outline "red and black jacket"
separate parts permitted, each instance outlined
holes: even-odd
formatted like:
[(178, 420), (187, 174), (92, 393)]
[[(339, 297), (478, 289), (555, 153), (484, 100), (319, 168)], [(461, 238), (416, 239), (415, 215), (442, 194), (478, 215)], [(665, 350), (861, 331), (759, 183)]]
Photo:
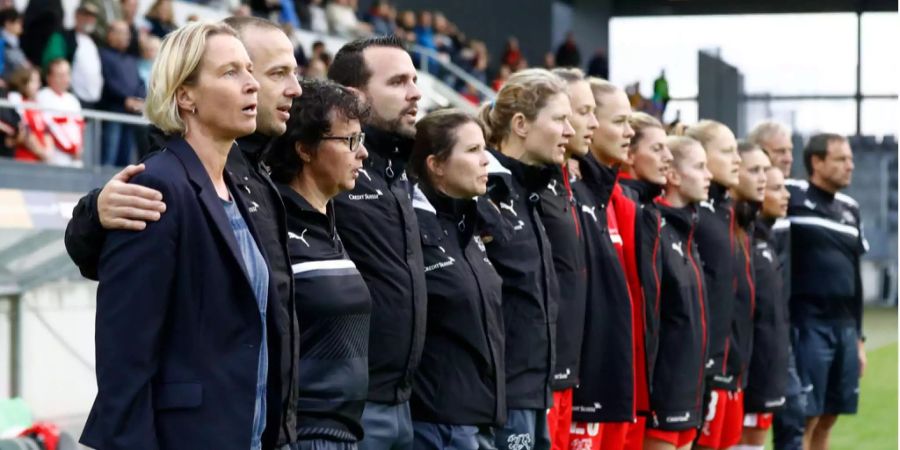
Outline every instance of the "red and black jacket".
[(783, 288), (783, 262), (779, 257), (773, 231), (774, 220), (758, 219), (755, 223), (753, 256), (755, 264), (756, 298), (756, 306), (754, 318), (753, 349), (748, 372), (744, 401), (745, 412), (758, 413), (770, 412), (780, 409), (785, 403), (788, 380), (789, 346), (789, 332), (790, 328), (788, 299)]
[(638, 248), (641, 230), (639, 218), (645, 205), (650, 202), (661, 193), (661, 186), (631, 178), (627, 173), (621, 172), (614, 187), (611, 202), (618, 225), (619, 234), (623, 242), (622, 264), (624, 268), (632, 301), (632, 329), (638, 331), (633, 333), (635, 402), (636, 412), (645, 414), (649, 412), (649, 383), (652, 378), (651, 368), (652, 364), (651, 355), (648, 349), (656, 347), (656, 337), (647, 326), (647, 315), (650, 310), (646, 307), (646, 298), (641, 285), (640, 270), (643, 261)]
[(675, 208), (668, 205), (663, 199), (659, 199), (655, 204), (645, 207), (640, 218), (641, 232), (640, 253), (647, 261), (642, 272), (642, 282), (648, 305), (652, 312), (648, 317), (648, 328), (658, 335), (650, 394), (651, 417), (647, 426), (668, 431), (679, 431), (697, 427), (701, 424), (708, 352), (708, 313), (704, 274), (695, 239), (697, 215), (693, 207)]
[(541, 193), (540, 218), (545, 227), (552, 249), (553, 262), (560, 288), (557, 328), (556, 361), (550, 387), (554, 390), (563, 390), (577, 386), (584, 328), (584, 318), (587, 289), (587, 274), (585, 264), (585, 242), (579, 221), (579, 215), (571, 187), (567, 167), (564, 165), (559, 168), (553, 168), (553, 175), (547, 186)]
[(753, 338), (754, 320), (756, 305), (756, 286), (754, 273), (753, 252), (753, 228), (760, 207), (760, 203), (754, 203), (741, 201), (734, 204), (735, 226), (735, 300), (732, 320), (731, 347), (727, 362), (727, 372), (736, 376), (735, 386), (742, 389), (746, 386), (746, 377), (753, 349)]
[(732, 330), (737, 284), (737, 269), (735, 265), (737, 258), (737, 241), (735, 237), (735, 221), (733, 203), (726, 187), (712, 181), (709, 191), (709, 199), (700, 203), (698, 209), (699, 221), (696, 232), (696, 241), (703, 263), (703, 268), (708, 296), (710, 333), (709, 338), (709, 361), (707, 361), (707, 373), (710, 378), (709, 389), (737, 390), (738, 385), (737, 374), (729, 370), (727, 362), (732, 351)]
[(581, 363), (580, 383), (573, 393), (572, 420), (580, 422), (629, 422), (634, 420), (634, 374), (632, 328), (632, 306), (625, 274), (618, 255), (621, 244), (614, 222), (610, 223), (609, 204), (618, 171), (601, 164), (591, 155), (579, 159), (582, 180), (574, 185), (576, 200), (579, 206), (587, 250), (588, 294), (584, 318), (585, 324)]

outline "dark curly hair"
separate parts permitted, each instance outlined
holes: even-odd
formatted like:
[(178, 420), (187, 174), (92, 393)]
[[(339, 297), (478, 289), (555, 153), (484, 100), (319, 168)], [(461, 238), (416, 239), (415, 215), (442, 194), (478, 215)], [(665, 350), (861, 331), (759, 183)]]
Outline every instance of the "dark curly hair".
[(331, 132), (332, 121), (337, 118), (364, 121), (370, 110), (353, 91), (332, 81), (307, 79), (301, 81), (302, 95), (294, 98), (291, 108), (286, 133), (275, 139), (265, 157), (267, 163), (271, 169), (271, 178), (276, 182), (287, 183), (299, 174), (303, 164), (297, 149), (298, 144), (307, 149), (315, 149), (324, 137)]

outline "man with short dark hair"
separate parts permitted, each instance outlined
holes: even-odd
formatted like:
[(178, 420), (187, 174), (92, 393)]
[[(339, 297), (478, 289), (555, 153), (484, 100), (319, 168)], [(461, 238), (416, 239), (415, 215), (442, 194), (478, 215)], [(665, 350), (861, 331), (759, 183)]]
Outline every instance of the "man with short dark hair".
[[(299, 327), (293, 302), (293, 278), (287, 254), (287, 233), (284, 206), (277, 191), (261, 163), (261, 158), (271, 141), (285, 132), (293, 98), (302, 94), (296, 75), (296, 65), (290, 40), (278, 26), (266, 20), (253, 17), (232, 17), (224, 21), (236, 30), (254, 65), (254, 75), (260, 86), (257, 96), (257, 124), (255, 133), (237, 140), (238, 149), (229, 153), (226, 169), (239, 188), (234, 194), (242, 196), (246, 204), (251, 205), (249, 219), (258, 232), (261, 250), (267, 261), (276, 289), (270, 290), (267, 314), (268, 367), (266, 426), (262, 439), (263, 449), (285, 450), (296, 442), (297, 374)], [(86, 277), (96, 279), (97, 265), (107, 229), (143, 230), (147, 221), (156, 221), (165, 210), (160, 192), (127, 183), (130, 178), (143, 170), (143, 165), (127, 167), (104, 186), (81, 199), (66, 230), (67, 251)]]
[(423, 257), (417, 221), (411, 198), (412, 185), (407, 178), (405, 168), (412, 149), (418, 101), (422, 96), (416, 85), (417, 72), (407, 51), (396, 37), (376, 37), (354, 41), (342, 47), (336, 55), (328, 73), (331, 79), (359, 91), (372, 110), (363, 128), (369, 153), (353, 190), (335, 197), (338, 230), (348, 252), (366, 281), (373, 299), (370, 332), (369, 369), (370, 373), (369, 394), (362, 420), (365, 436), (360, 445), (361, 450), (412, 449), (413, 433), (409, 404), (413, 378), (424, 346), (427, 299)]
[(804, 150), (804, 164), (810, 179), (804, 182), (793, 182), (788, 214), (791, 225), (791, 271), (792, 283), (790, 304), (797, 369), (807, 398), (804, 449), (827, 450), (830, 431), (840, 414), (855, 414), (857, 410), (859, 379), (864, 372), (866, 361), (862, 331), (862, 286), (860, 274), (860, 259), (869, 247), (863, 235), (858, 203), (838, 191), (850, 186), (854, 167), (852, 150), (847, 140), (839, 135), (826, 133), (813, 136)]
[(99, 11), (96, 5), (89, 3), (82, 3), (75, 11), (75, 27), (52, 34), (41, 58), (41, 65), (46, 69), (49, 63), (60, 58), (67, 60), (71, 66), (71, 81), (73, 93), (79, 100), (84, 108), (93, 109), (101, 97), (103, 84), (101, 65), (98, 47), (91, 36), (96, 30)]

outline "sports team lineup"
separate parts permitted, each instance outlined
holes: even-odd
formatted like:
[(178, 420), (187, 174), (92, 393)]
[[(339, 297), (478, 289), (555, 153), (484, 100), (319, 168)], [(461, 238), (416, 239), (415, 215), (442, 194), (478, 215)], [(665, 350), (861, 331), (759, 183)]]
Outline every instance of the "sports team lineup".
[(280, 26), (261, 17), (233, 16), (219, 22), (193, 21), (167, 32), (146, 75), (146, 97), (134, 104), (149, 121), (149, 152), (79, 200), (65, 231), (65, 250), (85, 278), (98, 281), (94, 333), (97, 393), (78, 442), (99, 450), (444, 450), (764, 450), (825, 450), (840, 417), (857, 413), (866, 366), (861, 259), (868, 250), (858, 201), (843, 192), (855, 178), (852, 142), (839, 133), (817, 132), (797, 146), (789, 126), (771, 118), (757, 123), (744, 137), (717, 119), (671, 124), (634, 108), (624, 87), (569, 67), (521, 69), (510, 74), (476, 111), (452, 107), (424, 110), (416, 65), (403, 40), (393, 35), (352, 39), (333, 55), (324, 78), (299, 77), (293, 43)]

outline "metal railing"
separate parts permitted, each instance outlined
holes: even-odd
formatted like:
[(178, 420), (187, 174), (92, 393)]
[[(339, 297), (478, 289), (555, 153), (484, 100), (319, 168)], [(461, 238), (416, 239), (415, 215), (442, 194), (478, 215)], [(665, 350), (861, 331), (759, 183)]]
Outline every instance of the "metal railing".
[(451, 62), (442, 60), (445, 56), (434, 50), (417, 45), (413, 45), (408, 49), (415, 54), (422, 55), (420, 66), (420, 70), (430, 73), (430, 64), (438, 64), (443, 71), (464, 82), (474, 87), (485, 100), (493, 100), (497, 94), (489, 87), (457, 65)]

